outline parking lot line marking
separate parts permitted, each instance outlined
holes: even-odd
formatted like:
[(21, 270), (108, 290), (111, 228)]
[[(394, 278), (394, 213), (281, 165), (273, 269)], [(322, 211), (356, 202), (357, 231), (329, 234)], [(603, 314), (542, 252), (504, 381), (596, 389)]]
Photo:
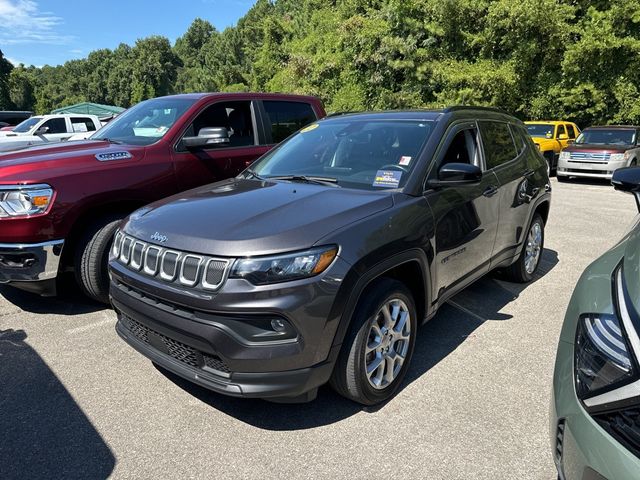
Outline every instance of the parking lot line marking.
[(462, 306), (457, 303), (452, 301), (453, 300), (449, 300), (446, 302), (455, 308), (471, 316), (477, 320), (481, 322), (485, 322), (486, 320), (477, 314)]
[(82, 333), (86, 331), (91, 330), (110, 323), (114, 323), (115, 319), (108, 318), (110, 319), (105, 319), (94, 323), (77, 327), (67, 331), (67, 333), (71, 334), (75, 334)]

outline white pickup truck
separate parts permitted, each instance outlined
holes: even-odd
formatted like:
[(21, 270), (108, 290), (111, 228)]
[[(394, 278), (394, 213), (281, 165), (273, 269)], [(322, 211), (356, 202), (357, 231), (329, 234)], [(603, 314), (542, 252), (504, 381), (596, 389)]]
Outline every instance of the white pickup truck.
[(34, 116), (29, 118), (18, 125), (11, 131), (0, 133), (0, 152), (15, 150), (45, 143), (54, 143), (68, 140), (73, 136), (77, 138), (84, 135), (88, 136), (100, 128), (102, 124), (96, 115), (57, 114), (53, 115)]

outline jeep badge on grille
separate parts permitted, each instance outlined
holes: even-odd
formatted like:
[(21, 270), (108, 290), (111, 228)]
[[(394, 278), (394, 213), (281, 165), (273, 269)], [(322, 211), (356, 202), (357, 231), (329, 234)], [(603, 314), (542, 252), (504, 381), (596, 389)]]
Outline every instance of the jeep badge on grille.
[(150, 238), (151, 240), (156, 241), (160, 243), (163, 243), (167, 241), (167, 236), (163, 235), (158, 232), (155, 232)]

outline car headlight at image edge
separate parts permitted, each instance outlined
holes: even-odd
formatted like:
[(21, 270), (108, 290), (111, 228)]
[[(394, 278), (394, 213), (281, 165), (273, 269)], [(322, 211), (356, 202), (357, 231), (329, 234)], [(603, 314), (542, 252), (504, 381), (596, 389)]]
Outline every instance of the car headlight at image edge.
[(262, 285), (306, 278), (320, 274), (329, 267), (339, 252), (336, 245), (311, 249), (306, 251), (274, 256), (246, 258), (236, 260), (230, 272), (230, 278), (242, 278), (255, 285)]
[(53, 189), (47, 185), (17, 185), (15, 186), (0, 186), (0, 218), (26, 217), (45, 213), (51, 204), (54, 194)]
[(581, 315), (579, 319), (575, 348), (576, 389), (578, 396), (582, 399), (608, 387), (630, 380), (635, 374), (629, 346), (618, 318), (614, 315), (589, 313)]
[(570, 152), (561, 151), (559, 159), (562, 160), (569, 160), (570, 158)]

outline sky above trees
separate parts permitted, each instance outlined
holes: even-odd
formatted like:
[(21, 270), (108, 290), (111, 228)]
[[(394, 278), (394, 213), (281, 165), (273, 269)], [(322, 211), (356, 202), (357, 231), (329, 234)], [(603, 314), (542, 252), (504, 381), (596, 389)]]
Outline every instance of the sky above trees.
[(240, 17), (246, 13), (253, 4), (255, 0), (192, 0), (181, 2), (174, 2), (151, 0), (109, 0), (105, 2), (95, 2), (83, 0), (0, 0), (0, 48), (15, 65), (20, 64), (42, 66), (46, 64), (56, 66), (72, 59), (85, 58), (91, 51), (103, 48), (115, 48), (121, 43), (133, 44), (137, 39), (153, 35), (163, 35), (174, 41), (183, 34), (194, 19), (199, 17), (207, 20), (220, 30), (235, 24)]

